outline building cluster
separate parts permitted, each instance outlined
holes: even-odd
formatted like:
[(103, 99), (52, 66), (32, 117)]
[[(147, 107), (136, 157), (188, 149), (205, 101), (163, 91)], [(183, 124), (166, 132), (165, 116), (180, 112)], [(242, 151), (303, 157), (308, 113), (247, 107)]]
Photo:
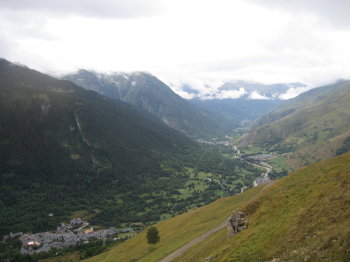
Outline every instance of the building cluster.
[(59, 226), (57, 228), (55, 232), (44, 232), (32, 234), (26, 233), (25, 235), (21, 232), (9, 235), (4, 237), (4, 240), (11, 239), (19, 239), (22, 243), (22, 247), (20, 253), (24, 255), (31, 255), (43, 252), (47, 252), (53, 249), (60, 249), (65, 247), (74, 246), (78, 244), (82, 244), (89, 243), (90, 240), (95, 239), (100, 239), (104, 240), (109, 238), (114, 237), (119, 233), (129, 230), (128, 232), (133, 229), (128, 229), (120, 231), (113, 227), (106, 229), (99, 230), (95, 231), (94, 228), (89, 226), (89, 223), (78, 218), (76, 218), (71, 220), (69, 224), (65, 224), (63, 223)]

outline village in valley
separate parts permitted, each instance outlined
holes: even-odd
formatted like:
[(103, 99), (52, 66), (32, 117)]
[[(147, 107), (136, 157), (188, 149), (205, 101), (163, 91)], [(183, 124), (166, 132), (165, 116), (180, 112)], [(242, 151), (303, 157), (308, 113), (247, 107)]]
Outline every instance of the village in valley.
[(125, 240), (133, 236), (144, 228), (142, 225), (132, 225), (128, 227), (119, 228), (111, 227), (107, 229), (102, 229), (96, 230), (86, 221), (84, 221), (79, 218), (74, 218), (67, 224), (63, 223), (59, 226), (57, 228), (55, 232), (42, 232), (33, 234), (20, 232), (16, 233), (11, 233), (3, 238), (4, 242), (6, 240), (17, 239), (21, 241), (22, 245), (20, 252), (23, 255), (32, 255), (50, 251), (83, 244), (87, 244), (93, 240), (102, 240), (104, 243), (107, 239), (116, 241)]

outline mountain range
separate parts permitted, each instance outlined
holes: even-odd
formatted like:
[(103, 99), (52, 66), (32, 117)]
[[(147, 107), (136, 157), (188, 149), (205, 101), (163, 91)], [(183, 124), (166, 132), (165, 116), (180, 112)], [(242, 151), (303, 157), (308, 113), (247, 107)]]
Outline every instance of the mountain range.
[[(122, 101), (114, 101), (94, 92), (85, 90), (68, 81), (58, 80), (30, 69), (10, 63), (5, 60), (0, 60), (0, 136), (1, 212), (0, 221), (2, 234), (11, 230), (42, 230), (58, 223), (73, 210), (84, 209), (84, 206), (95, 206), (108, 195), (127, 192), (144, 181), (165, 174), (160, 166), (165, 154), (178, 152), (195, 145), (190, 139), (165, 125), (152, 116)], [(54, 217), (47, 219), (47, 213), (55, 213)]]
[(194, 98), (187, 100), (182, 98), (171, 90), (167, 85), (152, 75), (144, 72), (118, 73), (103, 74), (85, 70), (80, 70), (77, 72), (63, 76), (63, 79), (69, 80), (89, 90), (93, 90), (110, 98), (124, 101), (132, 104), (143, 110), (151, 113), (168, 125), (182, 132), (191, 137), (201, 138), (227, 134), (235, 128), (240, 127), (243, 120), (254, 121), (276, 107), (282, 101), (281, 99), (290, 89), (302, 89), (307, 87), (300, 83), (280, 84), (266, 85), (258, 83), (241, 81), (228, 82), (219, 87), (216, 94), (212, 96), (201, 95), (197, 90), (188, 85), (182, 86), (182, 91), (194, 95)]
[(64, 76), (63, 79), (69, 80), (89, 90), (93, 90), (110, 98), (127, 102), (134, 105), (140, 109), (144, 110), (152, 114), (169, 126), (191, 137), (203, 137), (215, 135), (218, 131), (214, 121), (205, 113), (176, 94), (165, 84), (153, 75), (143, 72), (121, 73), (101, 74), (84, 70), (80, 70), (77, 72)]
[(254, 82), (240, 81), (231, 81), (223, 84), (213, 92), (206, 94), (201, 93), (195, 89), (188, 85), (182, 86), (182, 91), (193, 97), (188, 101), (200, 108), (210, 116), (219, 128), (222, 134), (231, 133), (233, 129), (244, 127), (248, 127), (253, 122), (263, 116), (270, 111), (276, 108), (286, 99), (294, 96), (308, 89), (307, 86), (301, 83), (275, 84), (268, 85)]
[[(350, 135), (350, 81), (340, 81), (334, 84), (313, 89), (284, 102), (280, 96), (290, 90), (308, 88), (301, 84), (275, 85), (262, 88), (260, 93), (254, 94), (256, 85), (243, 89), (242, 85), (225, 84), (219, 92), (245, 93), (238, 98), (193, 99), (188, 102), (174, 93), (170, 88), (155, 77), (145, 72), (102, 74), (81, 70), (60, 80), (0, 58), (0, 235), (21, 231), (46, 231), (71, 218), (79, 216), (97, 226), (119, 226), (126, 223), (134, 223), (143, 226), (158, 222), (155, 226), (159, 228), (161, 241), (151, 247), (146, 244), (145, 231), (89, 261), (168, 261), (171, 256), (176, 261), (312, 261), (349, 261), (350, 212), (349, 191)], [(283, 158), (294, 168), (309, 165), (293, 172), (284, 178), (246, 190), (260, 176), (262, 168), (273, 176), (273, 167), (257, 158), (247, 158), (258, 147), (264, 152), (263, 158)], [(249, 132), (243, 136), (239, 149), (217, 138), (209, 140), (201, 139), (201, 144), (190, 139), (228, 133), (245, 121), (255, 121)], [(6, 241), (0, 244), (0, 258), (6, 253), (17, 256), (17, 246), (8, 248)], [(246, 146), (251, 149), (247, 156), (242, 155)]]
[(116, 226), (128, 222), (144, 222), (157, 221), (162, 218), (184, 212), (191, 208), (203, 205), (222, 196), (240, 192), (242, 186), (251, 184), (259, 174), (258, 170), (237, 159), (222, 155), (231, 153), (228, 147), (222, 151), (198, 143), (165, 124), (151, 114), (123, 101), (111, 99), (96, 92), (84, 89), (67, 80), (59, 80), (26, 67), (16, 65), (5, 60), (0, 59), (0, 208), (0, 236), (11, 232), (37, 232), (53, 229), (62, 222), (77, 214), (95, 225)]
[(190, 99), (210, 100), (214, 99), (218, 100), (225, 99), (239, 99), (237, 98), (246, 99), (256, 100), (281, 99), (287, 99), (292, 98), (305, 91), (309, 89), (309, 87), (302, 83), (297, 82), (293, 83), (264, 84), (256, 82), (251, 82), (240, 80), (230, 81), (224, 82), (216, 88), (210, 86), (205, 84), (199, 88), (188, 84), (185, 84), (176, 89), (181, 91), (184, 95)]

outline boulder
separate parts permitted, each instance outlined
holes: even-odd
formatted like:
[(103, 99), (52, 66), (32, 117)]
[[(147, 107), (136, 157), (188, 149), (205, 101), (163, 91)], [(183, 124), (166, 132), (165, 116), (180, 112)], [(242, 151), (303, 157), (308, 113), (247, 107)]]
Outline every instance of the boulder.
[(227, 223), (228, 239), (229, 239), (235, 235), (248, 227), (248, 221), (246, 218), (246, 217), (245, 213), (244, 213), (240, 211), (233, 213), (228, 219)]

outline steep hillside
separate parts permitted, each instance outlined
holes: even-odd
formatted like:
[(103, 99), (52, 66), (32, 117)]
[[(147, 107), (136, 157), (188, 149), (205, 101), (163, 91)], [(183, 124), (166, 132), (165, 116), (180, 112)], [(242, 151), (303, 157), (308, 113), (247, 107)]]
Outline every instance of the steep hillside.
[(256, 145), (276, 151), (285, 152), (292, 152), (289, 156), (289, 162), (295, 166), (299, 166), (309, 164), (324, 159), (335, 156), (338, 148), (340, 148), (343, 142), (350, 134), (350, 82), (346, 81), (332, 85), (314, 89), (284, 103), (279, 107), (260, 119), (255, 125), (245, 140), (245, 143)]
[[(113, 101), (93, 92), (84, 90), (70, 82), (57, 80), (29, 69), (12, 64), (4, 60), (0, 60), (0, 172), (1, 176), (0, 193), (1, 197), (0, 234), (13, 230), (42, 230), (51, 225), (56, 225), (71, 211), (96, 206), (98, 202), (110, 195), (129, 191), (144, 180), (162, 176), (164, 171), (159, 168), (162, 161), (161, 155), (170, 152), (175, 152), (194, 145), (189, 139), (150, 116), (139, 112), (126, 103)], [(49, 219), (47, 213), (56, 214)]]
[(141, 72), (136, 72), (128, 74), (123, 73), (103, 74), (99, 74), (80, 69), (77, 73), (64, 76), (64, 78), (73, 82), (89, 90), (93, 90), (110, 98), (124, 101), (133, 104), (139, 108), (149, 112), (157, 117), (170, 126), (192, 137), (201, 137), (210, 135), (214, 135), (218, 132), (215, 124), (208, 116), (173, 92), (170, 88), (158, 79), (150, 74)]
[(127, 103), (110, 99), (91, 91), (86, 90), (68, 81), (58, 80), (30, 69), (0, 59), (0, 236), (10, 232), (27, 231), (39, 232), (52, 229), (75, 214), (95, 225), (117, 226), (123, 223), (157, 221), (162, 218), (183, 212), (190, 208), (202, 205), (222, 196), (239, 191), (242, 184), (250, 184), (259, 173), (253, 168), (237, 160), (222, 157), (222, 153), (194, 142), (184, 135), (164, 124), (149, 113), (142, 111)]
[(350, 152), (338, 157), (306, 167), (298, 170), (272, 184), (264, 185), (246, 191), (239, 195), (218, 200), (206, 206), (156, 224), (160, 232), (160, 242), (153, 246), (148, 245), (146, 241), (145, 232), (88, 261), (146, 261), (159, 261), (172, 252), (226, 220), (231, 213), (238, 210), (245, 212), (249, 227), (228, 240), (226, 228), (210, 236), (190, 249), (173, 261), (311, 261), (350, 261)]

